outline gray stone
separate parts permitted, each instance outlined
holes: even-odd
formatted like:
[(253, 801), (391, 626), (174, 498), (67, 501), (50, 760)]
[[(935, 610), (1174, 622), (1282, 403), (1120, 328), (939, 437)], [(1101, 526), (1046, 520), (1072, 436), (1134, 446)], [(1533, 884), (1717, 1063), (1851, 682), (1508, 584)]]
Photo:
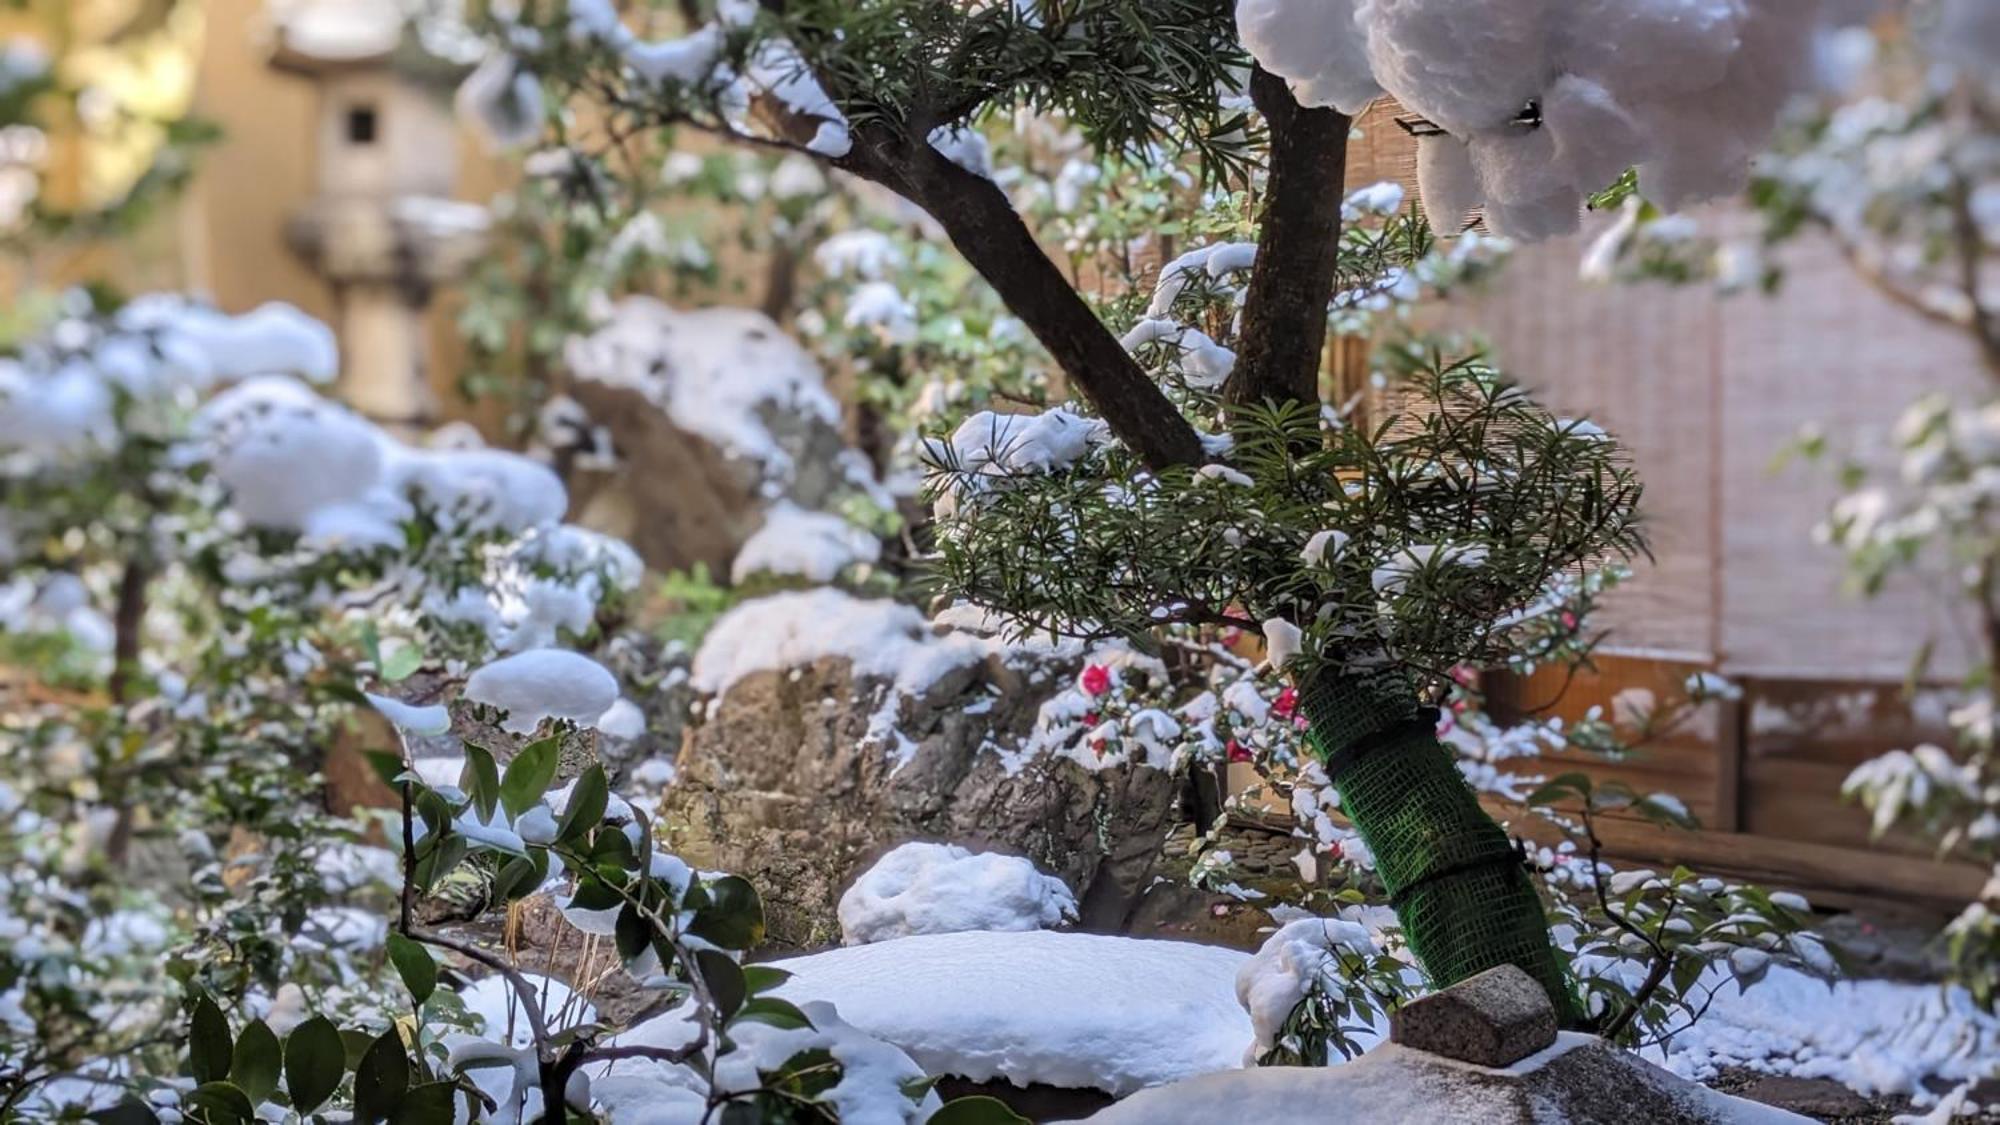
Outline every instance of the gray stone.
[(897, 729), (916, 747), (902, 766), (867, 734), (888, 684), (854, 676), (846, 659), (825, 659), (802, 668), (760, 672), (739, 679), (689, 732), (680, 755), (680, 780), (667, 790), (657, 823), (667, 846), (697, 865), (742, 874), (763, 894), (769, 939), (778, 948), (813, 948), (839, 941), (836, 902), (851, 880), (889, 848), (912, 839), (939, 840), (1025, 856), (1078, 894), (1083, 929), (1121, 930), (1158, 865), (1178, 799), (1177, 774), (1132, 764), (1091, 771), (1070, 760), (1042, 756), (1010, 775), (987, 741), (1008, 742), (1030, 729), (1039, 705), (1075, 677), (1076, 662), (1010, 663), (997, 656), (938, 679), (922, 697), (902, 702)]
[(1737, 1092), (1740, 1097), (1822, 1119), (1856, 1117), (1867, 1114), (1871, 1108), (1869, 1100), (1832, 1079), (1799, 1077), (1782, 1075), (1763, 1075), (1751, 1081)]
[[(685, 570), (702, 563), (717, 581), (727, 581), (737, 551), (763, 524), (767, 505), (782, 497), (805, 509), (832, 510), (846, 497), (870, 490), (872, 472), (841, 431), (837, 405), (824, 388), (818, 364), (770, 319), (748, 309), (674, 310), (648, 297), (621, 300), (610, 322), (590, 336), (572, 339), (564, 354), (573, 377), (568, 390), (594, 424), (607, 431), (620, 462), (616, 473), (574, 472), (570, 481), (579, 522), (625, 539), (655, 571)], [(717, 439), (718, 427), (699, 428), (675, 411), (676, 388), (685, 382), (695, 387), (708, 415), (724, 415), (732, 427), (759, 435), (754, 449), (731, 448)], [(733, 384), (751, 388), (720, 399), (702, 389)], [(759, 397), (758, 387), (769, 387), (774, 397)]]
[(1558, 1026), (1553, 1004), (1544, 989), (1526, 971), (1510, 964), (1487, 970), (1450, 987), (1408, 1003), (1391, 1015), (1391, 1040), (1406, 1047), (1488, 1067), (1504, 1067), (1549, 1047), (1556, 1041)]
[(1679, 1077), (1591, 1036), (1564, 1032), (1552, 1047), (1502, 1070), (1471, 1065), (1389, 1043), (1352, 1062), (1330, 1067), (1268, 1067), (1215, 1073), (1142, 1091), (1087, 1119), (1099, 1125), (1212, 1125), (1216, 1122), (1421, 1123), (1428, 1125), (1693, 1125), (1801, 1125), (1811, 1120), (1787, 1111), (1723, 1094)]

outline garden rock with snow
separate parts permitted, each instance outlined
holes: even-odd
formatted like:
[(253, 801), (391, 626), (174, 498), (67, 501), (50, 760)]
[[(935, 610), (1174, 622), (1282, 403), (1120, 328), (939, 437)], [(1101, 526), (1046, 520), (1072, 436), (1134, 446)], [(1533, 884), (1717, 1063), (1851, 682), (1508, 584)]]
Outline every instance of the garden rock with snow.
[[(575, 397), (592, 420), (605, 428), (624, 463), (614, 482), (603, 483), (585, 505), (594, 523), (614, 526), (655, 570), (670, 571), (703, 564), (715, 575), (730, 575), (734, 558), (772, 522), (788, 520), (786, 537), (795, 537), (799, 520), (857, 494), (890, 506), (866, 461), (842, 436), (840, 407), (825, 387), (817, 363), (770, 319), (755, 310), (732, 308), (677, 310), (647, 296), (618, 300), (597, 332), (572, 338), (564, 351)], [(815, 582), (834, 577), (822, 571), (827, 552), (844, 548), (855, 562), (874, 546), (851, 535), (836, 538), (793, 572)]]
[(1074, 682), (1086, 661), (1080, 645), (1013, 644), (982, 632), (935, 626), (911, 607), (819, 589), (748, 601), (717, 622), (693, 660), (692, 686), (707, 695), (680, 755), (680, 781), (666, 794), (661, 820), (678, 851), (701, 863), (739, 872), (762, 888), (771, 937), (782, 944), (806, 948), (836, 940), (840, 899), (858, 873), (887, 849), (914, 839), (940, 839), (1021, 855), (1074, 891), (1085, 928), (1117, 928), (1153, 876), (1179, 795), (1174, 773), (1149, 764), (1032, 752), (1031, 737), (1042, 706)]
[(1538, 984), (1518, 968), (1503, 966), (1416, 1001), (1395, 1016), (1393, 1039), (1351, 1062), (1329, 1067), (1263, 1067), (1213, 1073), (1143, 1091), (1089, 1119), (1109, 1125), (1192, 1125), (1222, 1120), (1421, 1121), (1452, 1125), (1559, 1122), (1581, 1125), (1645, 1122), (1655, 1125), (1770, 1125), (1808, 1120), (1788, 1112), (1717, 1093), (1586, 1034), (1557, 1032), (1554, 1006)]

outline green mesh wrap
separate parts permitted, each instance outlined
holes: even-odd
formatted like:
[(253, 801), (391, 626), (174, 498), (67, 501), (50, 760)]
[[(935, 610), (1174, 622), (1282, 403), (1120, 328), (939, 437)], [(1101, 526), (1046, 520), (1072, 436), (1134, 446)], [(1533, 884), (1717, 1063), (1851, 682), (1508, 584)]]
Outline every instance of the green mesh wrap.
[[(1378, 871), (1391, 894), (1405, 937), (1433, 987), (1442, 988), (1504, 963), (1516, 964), (1542, 983), (1556, 1003), (1560, 1020), (1572, 1025), (1578, 1012), (1554, 954), (1541, 901), (1501, 828), (1484, 812), (1446, 747), (1419, 724), (1405, 727), (1386, 742), (1345, 762), (1330, 779), (1339, 794), (1341, 808), (1372, 851)], [(1322, 760), (1331, 761), (1360, 740), (1409, 722), (1421, 712), (1415, 693), (1401, 672), (1390, 671), (1370, 676), (1321, 677), (1301, 687), (1300, 706), (1310, 725), (1308, 739)]]

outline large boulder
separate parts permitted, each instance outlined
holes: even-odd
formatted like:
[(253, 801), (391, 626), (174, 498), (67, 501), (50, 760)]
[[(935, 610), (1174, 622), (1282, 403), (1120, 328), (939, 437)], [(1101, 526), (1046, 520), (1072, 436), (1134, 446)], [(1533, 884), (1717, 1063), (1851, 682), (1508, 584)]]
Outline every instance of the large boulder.
[(1545, 1121), (1579, 1125), (1796, 1125), (1810, 1121), (1793, 1113), (1722, 1094), (1679, 1077), (1594, 1037), (1563, 1032), (1553, 1046), (1505, 1068), (1481, 1067), (1389, 1042), (1346, 1064), (1328, 1067), (1271, 1067), (1215, 1073), (1145, 1090), (1087, 1119), (1100, 1125), (1208, 1125), (1216, 1121), (1425, 1122), (1447, 1125), (1536, 1125)]
[(1068, 755), (1017, 753), (1043, 701), (1075, 680), (1083, 656), (1072, 646), (1022, 647), (962, 632), (937, 632), (911, 607), (818, 590), (749, 602), (719, 622), (695, 658), (693, 684), (708, 695), (681, 749), (679, 782), (667, 792), (659, 820), (669, 847), (701, 865), (742, 874), (763, 890), (770, 938), (781, 946), (811, 948), (839, 941), (837, 905), (846, 886), (884, 851), (909, 840), (938, 840), (1024, 856), (1077, 893), (1083, 929), (1119, 930), (1153, 875), (1180, 796), (1175, 772), (1130, 763), (1093, 768)]
[(773, 502), (785, 499), (799, 509), (824, 510), (857, 493), (888, 505), (867, 462), (842, 436), (840, 407), (826, 389), (817, 363), (770, 319), (756, 310), (733, 308), (677, 310), (647, 296), (618, 300), (600, 329), (569, 340), (564, 357), (572, 379), (570, 392), (594, 423), (606, 430), (622, 463), (618, 472), (584, 487), (583, 521), (627, 539), (653, 569), (674, 571), (702, 563), (717, 577), (728, 576), (735, 553), (760, 529)]

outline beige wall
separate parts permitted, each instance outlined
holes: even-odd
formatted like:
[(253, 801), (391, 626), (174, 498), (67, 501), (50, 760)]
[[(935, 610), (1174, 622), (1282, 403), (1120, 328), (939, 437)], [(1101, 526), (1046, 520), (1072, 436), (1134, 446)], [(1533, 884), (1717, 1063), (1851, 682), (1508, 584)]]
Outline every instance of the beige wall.
[[(205, 0), (208, 22), (195, 97), (196, 112), (222, 125), (226, 139), (205, 154), (196, 182), (182, 208), (179, 239), (187, 286), (210, 293), (223, 308), (237, 312), (268, 300), (286, 300), (329, 322), (334, 319), (333, 294), (287, 249), (283, 232), (288, 215), (314, 193), (317, 180), (317, 98), (310, 80), (270, 69), (261, 21), (263, 0)], [(463, 352), (453, 325), (454, 300), (448, 292), (433, 303), (429, 327), (431, 351), (427, 365), (446, 417), (463, 417), (470, 413), (452, 390)], [(506, 163), (489, 158), (469, 135), (461, 134), (457, 198), (484, 202), (505, 182)]]

